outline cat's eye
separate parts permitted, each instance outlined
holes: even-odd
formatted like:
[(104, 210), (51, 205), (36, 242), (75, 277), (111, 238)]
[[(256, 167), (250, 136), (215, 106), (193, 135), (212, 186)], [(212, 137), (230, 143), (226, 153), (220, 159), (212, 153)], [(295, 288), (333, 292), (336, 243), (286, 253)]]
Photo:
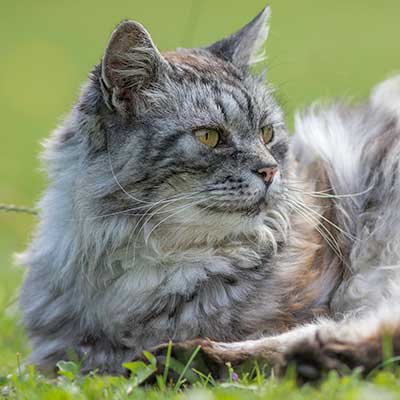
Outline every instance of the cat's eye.
[(219, 144), (220, 140), (220, 134), (217, 129), (207, 128), (203, 128), (195, 131), (194, 130), (194, 134), (197, 140), (201, 143), (209, 147), (210, 148), (214, 148)]
[(267, 125), (262, 128), (261, 129), (261, 133), (263, 141), (266, 144), (270, 143), (273, 140), (274, 136), (274, 130), (272, 126), (271, 125)]

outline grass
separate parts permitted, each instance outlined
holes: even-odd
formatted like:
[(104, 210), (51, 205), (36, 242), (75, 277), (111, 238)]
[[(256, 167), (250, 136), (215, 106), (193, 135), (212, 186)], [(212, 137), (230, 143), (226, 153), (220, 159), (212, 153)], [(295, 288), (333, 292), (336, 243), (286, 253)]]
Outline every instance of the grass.
[(148, 365), (141, 363), (132, 363), (126, 366), (132, 370), (133, 376), (130, 380), (120, 377), (103, 377), (94, 375), (80, 376), (77, 372), (79, 368), (76, 364), (69, 362), (59, 362), (60, 371), (58, 377), (51, 380), (43, 377), (31, 368), (0, 378), (0, 395), (10, 399), (51, 400), (63, 399), (143, 399), (234, 400), (239, 399), (286, 400), (319, 399), (323, 400), (336, 399), (340, 400), (395, 399), (400, 398), (400, 370), (382, 371), (377, 372), (368, 380), (362, 379), (358, 370), (351, 375), (340, 377), (331, 371), (320, 384), (298, 386), (294, 375), (291, 371), (282, 379), (278, 380), (272, 377), (266, 378), (261, 373), (254, 373), (252, 377), (245, 375), (236, 380), (229, 379), (225, 382), (219, 383), (214, 383), (208, 379), (203, 378), (188, 387), (187, 381), (181, 380), (176, 385), (165, 382), (162, 375), (158, 376), (157, 385), (149, 387), (143, 387), (139, 385), (155, 368), (151, 360)]
[[(134, 18), (146, 25), (160, 49), (207, 44), (235, 30), (255, 15), (264, 5), (264, 0), (255, 0), (245, 3), (238, 0), (198, 1), (174, 0), (151, 2), (128, 0), (113, 2), (98, 0), (75, 2), (40, 0), (2, 0), (0, 18), (1, 33), (0, 38), (1, 61), (0, 66), (0, 203), (33, 206), (45, 186), (45, 177), (39, 170), (39, 143), (70, 109), (89, 70), (100, 58), (110, 32), (117, 22), (125, 18)], [(273, 11), (272, 28), (267, 48), (270, 81), (276, 84), (279, 96), (287, 112), (289, 125), (295, 108), (304, 106), (317, 98), (328, 98), (351, 94), (358, 99), (365, 96), (374, 84), (400, 68), (400, 54), (398, 50), (400, 3), (396, 0), (351, 0), (331, 2), (308, 0), (270, 0)], [(233, 383), (227, 382), (204, 388), (204, 383), (182, 394), (181, 387), (159, 387), (143, 390), (135, 387), (135, 382), (116, 378), (78, 377), (73, 370), (52, 381), (47, 380), (30, 370), (18, 373), (18, 364), (30, 353), (26, 337), (18, 322), (19, 318), (15, 301), (24, 270), (13, 263), (13, 255), (25, 247), (36, 221), (34, 216), (0, 212), (0, 392), (10, 398), (43, 399), (94, 398), (141, 398), (270, 399), (336, 398), (341, 399), (400, 398), (399, 370), (388, 368), (363, 381), (357, 374), (340, 379), (332, 373), (320, 385), (298, 388), (292, 376), (280, 381), (258, 377), (252, 380), (245, 378)]]

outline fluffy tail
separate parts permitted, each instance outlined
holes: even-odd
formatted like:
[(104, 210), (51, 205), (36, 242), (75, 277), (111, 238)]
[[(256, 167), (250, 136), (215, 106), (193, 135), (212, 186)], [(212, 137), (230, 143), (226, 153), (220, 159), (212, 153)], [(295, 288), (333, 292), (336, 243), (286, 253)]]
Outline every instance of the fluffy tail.
[(354, 106), (338, 103), (325, 107), (316, 104), (303, 114), (295, 117), (295, 134), (292, 144), (295, 155), (301, 167), (311, 169), (317, 160), (325, 171), (335, 196), (333, 203), (340, 220), (341, 227), (349, 234), (341, 240), (347, 241), (348, 255), (348, 262), (351, 278), (345, 287), (341, 288), (335, 300), (340, 311), (377, 304), (384, 297), (400, 297), (400, 75), (383, 82), (375, 88), (367, 102)]

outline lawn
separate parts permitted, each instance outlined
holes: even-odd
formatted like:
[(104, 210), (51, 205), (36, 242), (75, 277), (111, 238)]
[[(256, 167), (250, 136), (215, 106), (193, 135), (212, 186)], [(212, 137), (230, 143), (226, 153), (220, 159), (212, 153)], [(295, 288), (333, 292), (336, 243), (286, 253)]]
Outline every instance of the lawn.
[[(160, 50), (207, 44), (233, 31), (247, 22), (265, 5), (264, 0), (241, 2), (237, 0), (177, 0), (159, 1), (120, 0), (113, 2), (102, 0), (69, 1), (29, 0), (1, 0), (0, 23), (0, 118), (1, 122), (0, 171), (0, 202), (31, 206), (37, 201), (45, 185), (45, 176), (40, 170), (38, 158), (40, 143), (70, 109), (92, 65), (99, 60), (113, 26), (124, 18), (137, 19), (147, 27)], [(295, 109), (303, 107), (316, 99), (349, 96), (358, 99), (366, 96), (374, 84), (400, 69), (399, 25), (400, 5), (399, 0), (341, 0), (334, 2), (310, 0), (270, 0), (273, 13), (271, 31), (267, 47), (268, 59), (268, 79), (277, 86), (279, 98), (286, 111), (290, 127)], [(74, 372), (74, 365), (64, 365), (65, 370), (58, 380), (49, 381), (20, 366), (29, 352), (29, 346), (20, 324), (16, 300), (24, 270), (13, 262), (14, 254), (25, 248), (35, 223), (35, 216), (0, 212), (0, 393), (10, 398), (45, 399), (91, 398), (130, 398), (255, 399), (337, 399), (400, 398), (400, 369), (390, 369), (372, 374), (366, 381), (357, 373), (341, 379), (332, 373), (320, 384), (298, 388), (292, 374), (281, 380), (248, 377), (204, 388), (204, 383), (182, 393), (182, 386), (167, 389), (162, 385), (152, 389), (136, 389), (135, 382), (117, 378), (79, 377)]]

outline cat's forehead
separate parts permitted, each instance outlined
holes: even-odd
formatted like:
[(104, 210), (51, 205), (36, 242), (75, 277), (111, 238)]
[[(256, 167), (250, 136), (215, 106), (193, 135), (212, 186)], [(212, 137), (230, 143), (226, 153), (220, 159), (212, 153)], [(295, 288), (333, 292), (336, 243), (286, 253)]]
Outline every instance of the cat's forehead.
[(232, 64), (216, 56), (205, 50), (199, 49), (179, 49), (176, 51), (163, 52), (164, 58), (168, 63), (172, 70), (171, 73), (181, 78), (208, 77), (208, 78), (218, 80), (227, 80), (232, 82), (234, 80), (241, 81), (245, 77), (242, 71), (241, 71)]
[(156, 120), (153, 115), (158, 115), (163, 125), (168, 115), (169, 123), (173, 122), (182, 129), (190, 129), (196, 126), (223, 126), (228, 130), (232, 129), (242, 132), (253, 132), (260, 124), (264, 124), (268, 120), (281, 121), (281, 115), (273, 116), (279, 111), (273, 99), (271, 90), (261, 77), (254, 76), (247, 71), (238, 68), (230, 62), (214, 55), (205, 49), (182, 49), (172, 52), (164, 52), (162, 55), (169, 67), (164, 69), (164, 74), (161, 78), (158, 86), (160, 93), (151, 92), (153, 106), (151, 116), (154, 125)]
[(212, 68), (216, 66), (221, 67), (224, 65), (223, 61), (211, 56), (211, 53), (208, 57), (206, 54), (193, 51), (189, 50), (178, 50), (176, 51), (171, 51), (163, 52), (162, 54), (166, 60), (170, 63), (177, 65), (182, 65), (189, 66), (197, 70), (202, 69), (212, 71)]

